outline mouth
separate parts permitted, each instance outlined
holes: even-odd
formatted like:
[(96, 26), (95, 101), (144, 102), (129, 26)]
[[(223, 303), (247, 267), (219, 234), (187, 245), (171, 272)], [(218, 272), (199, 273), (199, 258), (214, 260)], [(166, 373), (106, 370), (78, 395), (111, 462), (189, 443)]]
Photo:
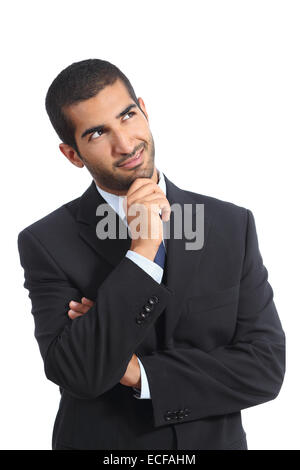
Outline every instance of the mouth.
[(138, 152), (135, 156), (130, 158), (126, 160), (126, 162), (117, 166), (124, 168), (132, 168), (136, 166), (141, 164), (142, 162), (144, 148)]

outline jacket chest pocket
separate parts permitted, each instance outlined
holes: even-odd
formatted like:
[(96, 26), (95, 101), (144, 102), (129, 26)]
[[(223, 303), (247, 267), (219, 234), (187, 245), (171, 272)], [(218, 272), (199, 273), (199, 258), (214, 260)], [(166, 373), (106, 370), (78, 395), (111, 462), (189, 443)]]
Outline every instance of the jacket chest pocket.
[(208, 293), (187, 298), (186, 302), (187, 310), (180, 322), (180, 328), (178, 328), (180, 338), (177, 338), (181, 341), (187, 342), (193, 346), (197, 346), (206, 351), (222, 345), (229, 344), (234, 334), (236, 325), (239, 294), (239, 284), (234, 286), (214, 292)]

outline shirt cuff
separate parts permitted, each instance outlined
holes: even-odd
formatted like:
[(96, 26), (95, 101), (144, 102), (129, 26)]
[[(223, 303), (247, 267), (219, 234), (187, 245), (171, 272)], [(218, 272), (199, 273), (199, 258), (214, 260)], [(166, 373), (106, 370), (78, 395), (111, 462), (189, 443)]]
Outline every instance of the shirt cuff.
[(141, 390), (135, 387), (133, 387), (136, 393), (134, 396), (135, 398), (142, 399), (151, 399), (148, 381), (143, 365), (138, 357), (137, 358), (140, 366), (141, 372)]
[(128, 250), (125, 256), (132, 260), (134, 262), (141, 268), (151, 276), (156, 282), (160, 284), (163, 276), (163, 269), (158, 264), (153, 261), (150, 260), (142, 255), (131, 250)]

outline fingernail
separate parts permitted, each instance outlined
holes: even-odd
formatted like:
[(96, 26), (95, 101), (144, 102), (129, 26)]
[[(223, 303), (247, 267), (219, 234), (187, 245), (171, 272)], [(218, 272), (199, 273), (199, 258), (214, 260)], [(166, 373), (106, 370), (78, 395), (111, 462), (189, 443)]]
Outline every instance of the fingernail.
[(79, 304), (77, 302), (73, 301), (71, 301), (70, 304), (74, 305), (72, 306), (76, 306)]

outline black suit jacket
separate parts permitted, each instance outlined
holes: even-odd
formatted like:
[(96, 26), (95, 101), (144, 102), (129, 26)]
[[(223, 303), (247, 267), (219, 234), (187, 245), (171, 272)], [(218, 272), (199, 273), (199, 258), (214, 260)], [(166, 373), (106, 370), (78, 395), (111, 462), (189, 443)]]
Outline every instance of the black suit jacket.
[[(166, 268), (162, 283), (158, 283), (124, 254), (130, 247), (130, 238), (100, 240), (96, 234), (96, 225), (101, 219), (95, 215), (97, 206), (104, 201), (93, 182), (82, 196), (64, 205), (18, 233), (18, 247), (35, 323), (35, 334), (43, 360), (46, 377), (59, 386), (61, 396), (52, 436), (52, 448), (99, 449), (247, 449), (246, 435), (241, 422), (241, 410), (272, 400), (279, 394), (285, 371), (285, 335), (273, 301), (273, 293), (259, 249), (254, 218), (251, 210), (214, 198), (180, 189), (166, 178), (166, 196), (170, 203), (192, 204), (194, 218), (197, 203), (204, 204), (204, 245), (199, 251), (185, 250), (185, 239), (172, 238), (173, 212), (170, 221), (171, 237), (167, 241)], [(148, 377), (151, 399), (136, 399), (132, 388), (119, 383), (134, 352), (140, 358)], [(82, 296), (92, 299), (95, 303), (88, 313), (73, 320), (68, 317), (68, 304), (71, 299), (80, 301)], [(152, 309), (147, 316), (140, 315), (148, 304)]]

